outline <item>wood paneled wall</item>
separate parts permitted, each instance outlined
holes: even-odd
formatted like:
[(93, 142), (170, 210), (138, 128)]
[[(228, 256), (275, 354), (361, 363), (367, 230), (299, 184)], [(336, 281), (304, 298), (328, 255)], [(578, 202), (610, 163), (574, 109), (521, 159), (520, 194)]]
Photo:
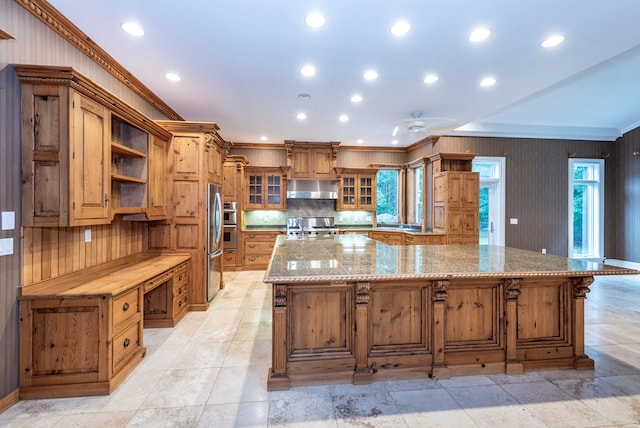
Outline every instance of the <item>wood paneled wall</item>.
[(615, 194), (614, 210), (610, 215), (612, 219), (612, 244), (613, 250), (612, 255), (607, 257), (636, 262), (640, 262), (640, 128), (636, 128), (626, 134), (617, 141), (613, 165), (616, 172), (615, 181), (611, 180), (611, 186), (607, 186), (607, 191), (613, 190)]
[[(131, 222), (115, 222), (110, 225), (83, 227), (57, 228), (24, 228), (23, 249), (23, 286), (27, 286), (42, 280), (53, 278), (101, 264), (117, 259), (142, 253), (145, 248), (143, 242), (143, 228), (147, 227), (145, 223)], [(85, 242), (85, 232), (87, 228), (91, 230), (91, 242)]]

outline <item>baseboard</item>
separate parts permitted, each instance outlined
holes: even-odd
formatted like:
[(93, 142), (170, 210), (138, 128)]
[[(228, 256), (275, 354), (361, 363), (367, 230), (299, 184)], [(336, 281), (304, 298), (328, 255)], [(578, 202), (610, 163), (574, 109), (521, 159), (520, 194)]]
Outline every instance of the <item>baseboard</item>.
[(0, 398), (0, 414), (11, 407), (19, 401), (19, 389), (15, 390), (4, 397)]

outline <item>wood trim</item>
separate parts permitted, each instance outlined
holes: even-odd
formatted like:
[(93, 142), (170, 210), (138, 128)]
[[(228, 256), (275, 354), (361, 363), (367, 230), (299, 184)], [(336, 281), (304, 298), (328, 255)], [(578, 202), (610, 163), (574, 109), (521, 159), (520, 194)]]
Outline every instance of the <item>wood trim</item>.
[(432, 146), (436, 144), (439, 140), (441, 136), (429, 136), (415, 143), (414, 143), (406, 148), (406, 151), (409, 152), (416, 150), (424, 146), (431, 144)]
[(184, 120), (181, 116), (165, 103), (147, 87), (93, 41), (69, 20), (46, 1), (42, 0), (14, 0), (39, 19), (46, 25), (108, 72), (122, 83), (168, 118), (175, 120)]
[[(12, 35), (0, 29), (0, 40), (7, 40), (16, 39)], [(1, 411), (1, 407), (0, 409)]]
[(5, 396), (1, 398), (0, 399), (0, 414), (11, 407), (19, 401), (19, 389), (15, 389), (15, 390), (11, 392)]
[(251, 143), (233, 142), (233, 146), (234, 150), (240, 150), (244, 149), (249, 150), (286, 150), (286, 146), (283, 144), (267, 143), (261, 144), (263, 143)]

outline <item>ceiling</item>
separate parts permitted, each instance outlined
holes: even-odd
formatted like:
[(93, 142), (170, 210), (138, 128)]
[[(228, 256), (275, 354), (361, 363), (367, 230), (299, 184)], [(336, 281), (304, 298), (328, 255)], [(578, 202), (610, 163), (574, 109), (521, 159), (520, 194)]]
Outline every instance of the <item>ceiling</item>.
[[(497, 0), (323, 0), (155, 0), (92, 0), (90, 9), (85, 0), (50, 0), (51, 4), (186, 120), (218, 122), (221, 134), (227, 141), (259, 143), (262, 135), (268, 143), (280, 143), (284, 140), (311, 141), (338, 141), (349, 146), (405, 147), (432, 134), (612, 140), (640, 125), (640, 1), (528, 0), (511, 1)], [(137, 21), (147, 33), (138, 39), (124, 32), (119, 26), (128, 19)], [(316, 30), (305, 25), (305, 15), (315, 10), (325, 15), (326, 25)], [(388, 29), (399, 18), (411, 23), (411, 31), (402, 37), (394, 37)], [(467, 37), (478, 25), (488, 27), (492, 34), (482, 42), (472, 43)], [(553, 32), (566, 35), (566, 42), (551, 48), (541, 48), (540, 43)], [(409, 132), (403, 125), (418, 110), (425, 127), (419, 132)], [(301, 67), (313, 63), (317, 73), (311, 78), (300, 75)], [(379, 75), (375, 81), (363, 80), (363, 72), (373, 67)], [(488, 75), (496, 79), (495, 86), (481, 87), (479, 81)], [(422, 82), (427, 73), (436, 73), (440, 79), (431, 85)], [(179, 74), (183, 80), (171, 82), (165, 78), (167, 71)], [(349, 100), (356, 92), (364, 98), (358, 104)], [(298, 112), (306, 112), (306, 120), (295, 119)], [(349, 116), (345, 123), (337, 119), (342, 114)], [(391, 133), (398, 124), (399, 130), (394, 138)]]

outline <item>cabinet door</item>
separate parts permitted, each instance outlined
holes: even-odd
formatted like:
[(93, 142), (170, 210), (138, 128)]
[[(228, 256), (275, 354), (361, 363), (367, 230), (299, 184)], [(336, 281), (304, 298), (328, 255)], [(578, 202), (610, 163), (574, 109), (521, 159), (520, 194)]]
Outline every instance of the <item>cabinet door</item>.
[(266, 183), (264, 190), (266, 193), (264, 197), (264, 208), (269, 209), (283, 209), (285, 206), (285, 200), (283, 196), (284, 185), (282, 174), (265, 174), (264, 180)]
[(309, 148), (303, 147), (296, 147), (292, 152), (292, 167), (291, 174), (293, 178), (312, 178), (312, 173), (311, 152)]
[(72, 213), (70, 225), (99, 224), (110, 222), (109, 213), (110, 178), (108, 165), (110, 143), (109, 138), (109, 113), (104, 107), (74, 92), (72, 104), (73, 110), (71, 116), (71, 134), (70, 189)]
[(263, 196), (264, 182), (263, 184), (264, 176), (261, 174), (249, 174), (247, 177), (247, 194), (246, 209), (259, 209), (263, 208)]
[(150, 219), (162, 219), (167, 217), (166, 203), (167, 199), (167, 183), (165, 171), (166, 171), (166, 155), (165, 142), (156, 137), (152, 137), (152, 141), (150, 145), (149, 164), (149, 178), (148, 183), (149, 195), (148, 210), (147, 217)]
[(340, 191), (339, 200), (341, 209), (357, 209), (357, 196), (356, 191), (357, 179), (357, 175), (351, 175), (343, 175), (340, 181)]
[(211, 144), (208, 148), (207, 160), (207, 164), (208, 178), (209, 182), (216, 184), (222, 184), (222, 151), (220, 147), (215, 144)]
[(375, 184), (375, 176), (369, 175), (362, 175), (358, 177), (359, 186), (358, 187), (358, 208), (362, 210), (375, 210), (376, 208), (375, 193), (376, 189)]
[(315, 148), (312, 153), (312, 172), (313, 178), (320, 179), (335, 179), (335, 172), (332, 166), (332, 148)]

